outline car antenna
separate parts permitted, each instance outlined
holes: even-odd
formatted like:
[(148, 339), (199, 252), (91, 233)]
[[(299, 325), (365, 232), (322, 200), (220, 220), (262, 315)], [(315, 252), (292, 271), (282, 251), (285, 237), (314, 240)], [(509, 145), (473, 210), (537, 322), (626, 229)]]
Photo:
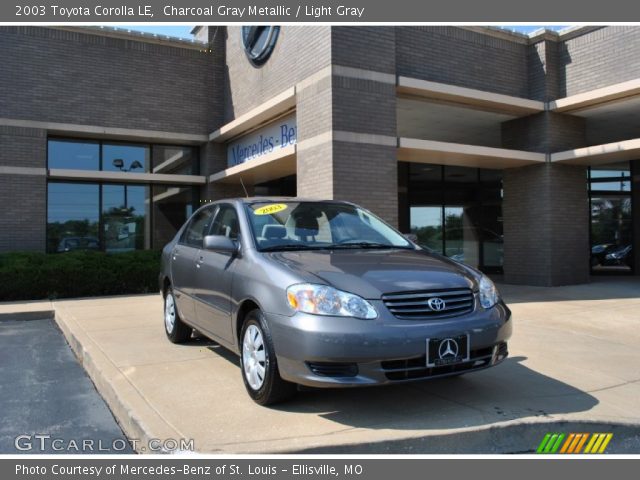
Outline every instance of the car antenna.
[(244, 191), (246, 198), (249, 198), (249, 195), (243, 181), (241, 177), (240, 178), (240, 182)]

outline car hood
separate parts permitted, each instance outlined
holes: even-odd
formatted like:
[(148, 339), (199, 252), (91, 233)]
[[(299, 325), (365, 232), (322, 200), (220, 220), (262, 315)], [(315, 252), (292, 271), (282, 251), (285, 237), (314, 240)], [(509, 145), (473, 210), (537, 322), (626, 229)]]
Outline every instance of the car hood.
[(394, 249), (376, 250), (359, 249), (355, 250), (272, 252), (264, 254), (269, 258), (291, 270), (306, 281), (310, 282), (327, 283), (341, 290), (351, 292), (368, 299), (379, 299), (382, 294), (421, 290), (467, 288), (475, 289), (476, 281), (472, 273), (463, 266), (445, 258), (419, 250)]

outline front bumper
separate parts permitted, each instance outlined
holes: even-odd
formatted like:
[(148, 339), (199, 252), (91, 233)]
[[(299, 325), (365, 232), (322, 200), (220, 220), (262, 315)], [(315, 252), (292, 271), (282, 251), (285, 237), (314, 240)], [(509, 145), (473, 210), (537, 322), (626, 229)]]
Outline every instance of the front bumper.
[[(362, 320), (350, 318), (321, 316), (298, 313), (292, 316), (266, 314), (273, 340), (281, 376), (286, 380), (299, 384), (316, 387), (345, 387), (375, 385), (412, 381), (451, 375), (488, 368), (501, 362), (508, 355), (506, 343), (512, 332), (511, 311), (501, 302), (489, 310), (477, 308), (472, 313), (452, 318), (436, 320), (399, 320), (389, 313), (381, 302), (372, 302), (380, 314), (376, 320)], [(449, 366), (426, 367), (426, 343), (428, 338), (443, 338), (452, 337), (468, 333), (470, 356), (467, 362)]]

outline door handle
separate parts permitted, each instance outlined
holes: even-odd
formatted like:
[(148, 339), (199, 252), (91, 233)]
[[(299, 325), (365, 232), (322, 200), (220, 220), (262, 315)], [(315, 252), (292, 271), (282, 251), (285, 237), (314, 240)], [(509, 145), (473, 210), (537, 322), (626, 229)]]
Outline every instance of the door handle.
[(196, 264), (196, 267), (198, 268), (202, 267), (201, 266), (204, 262), (204, 257), (202, 256), (200, 256)]
[(175, 260), (176, 260), (179, 255), (180, 252), (179, 249), (175, 248), (174, 249), (172, 253), (172, 259)]

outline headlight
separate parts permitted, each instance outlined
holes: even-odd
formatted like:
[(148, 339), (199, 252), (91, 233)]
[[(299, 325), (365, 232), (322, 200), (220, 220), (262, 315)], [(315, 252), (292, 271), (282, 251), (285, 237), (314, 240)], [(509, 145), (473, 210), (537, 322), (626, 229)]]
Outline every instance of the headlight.
[(482, 307), (486, 309), (493, 307), (497, 303), (499, 299), (499, 294), (494, 284), (487, 276), (483, 275), (479, 282), (479, 296), (480, 302)]
[(377, 313), (373, 306), (367, 301), (356, 295), (341, 291), (329, 286), (312, 284), (296, 284), (287, 288), (287, 299), (289, 304), (294, 310), (312, 314), (338, 316), (353, 317), (363, 319), (373, 319), (377, 317)]

